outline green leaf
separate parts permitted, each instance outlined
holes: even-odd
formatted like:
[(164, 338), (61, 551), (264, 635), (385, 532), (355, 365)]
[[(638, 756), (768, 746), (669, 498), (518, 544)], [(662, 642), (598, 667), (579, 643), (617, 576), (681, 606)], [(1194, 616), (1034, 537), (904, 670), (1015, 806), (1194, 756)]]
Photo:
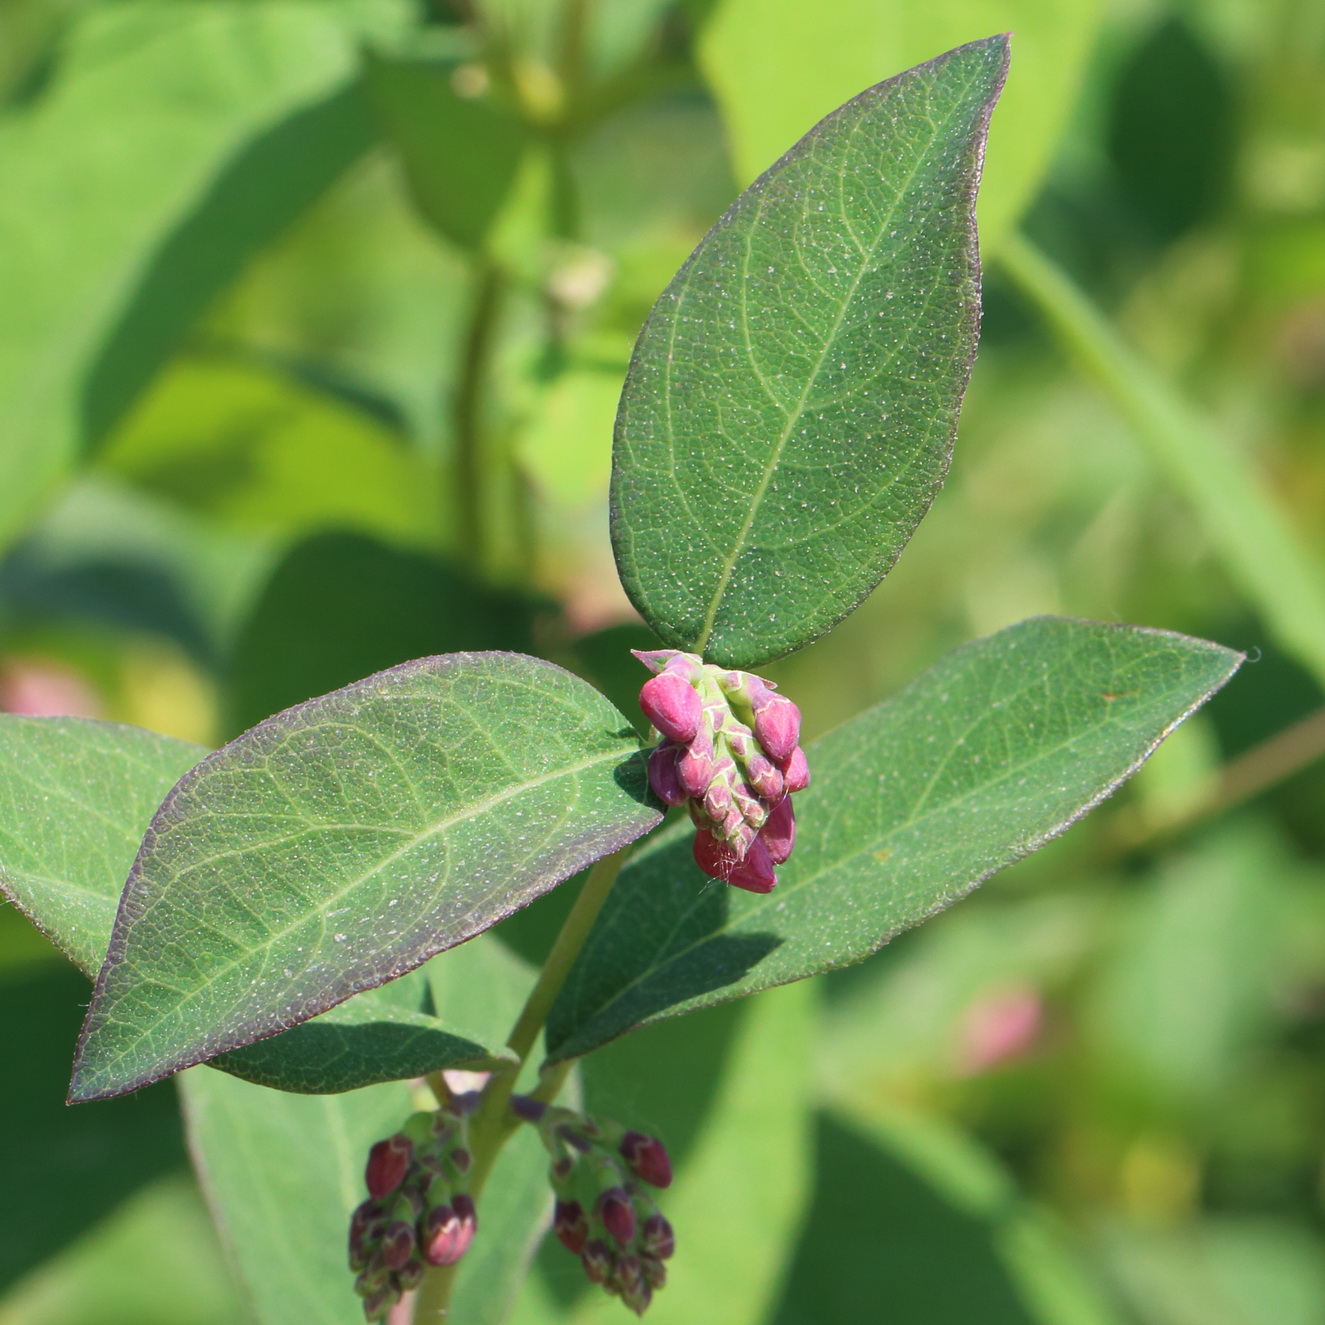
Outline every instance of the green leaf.
[[(351, 1210), (365, 1197), (362, 1175), (369, 1145), (396, 1129), (414, 1107), (411, 1090), (401, 1082), (319, 1099), (277, 1094), (217, 1074), (191, 1071), (180, 1078), (190, 1141), (199, 1173), (252, 1308), (261, 1325), (355, 1325), (363, 1318), (345, 1262), (345, 1242)], [(469, 1325), (498, 1325), (538, 1227), (547, 1217), (546, 1152), (529, 1129), (504, 1149), (480, 1204), (480, 1233), (462, 1266), (456, 1286), (455, 1318)], [(474, 1025), (486, 1039), (504, 1036), (532, 986), (533, 972), (490, 936), (483, 936), (435, 959), (426, 968), (440, 1015)]]
[(516, 178), (527, 139), (520, 122), (488, 95), (462, 96), (456, 88), (454, 63), (393, 58), (369, 54), (365, 69), (366, 85), (381, 126), (402, 159), (411, 195), (421, 214), (445, 237), (466, 248), (481, 247)]
[(975, 344), (978, 315), (978, 267), (973, 209), (986, 124), (1006, 68), (1006, 39), (993, 38), (963, 47), (868, 90), (825, 119), (735, 202), (659, 298), (637, 343), (618, 414), (612, 492), (612, 533), (619, 571), (632, 601), (664, 641), (729, 666), (752, 667), (805, 645), (857, 607), (894, 563), (943, 480)]
[[(0, 889), (89, 976), (94, 978), (104, 960), (122, 890), (147, 825), (176, 780), (206, 753), (201, 747), (127, 726), (74, 718), (54, 719), (2, 715), (0, 729)], [(278, 1036), (221, 1056), (213, 1065), (250, 1080), (281, 1089), (307, 1093), (337, 1092), (388, 1080), (411, 1078), (442, 1067), (486, 1064), (506, 1054), (501, 1041), (469, 1030), (483, 1020), (474, 1010), (460, 1022), (444, 1024), (427, 1011), (436, 1002), (421, 971), (379, 991), (369, 991)]]
[(1011, 32), (1016, 72), (1001, 100), (991, 130), (979, 205), (981, 247), (988, 256), (1034, 196), (1085, 80), (1085, 65), (1092, 51), (1101, 6), (1094, 0), (932, 0), (923, 4), (880, 4), (872, 0), (839, 0), (821, 8), (789, 0), (722, 0), (700, 38), (700, 61), (720, 106), (739, 180), (752, 180), (793, 140), (846, 98), (894, 69), (908, 67), (984, 32)]
[(551, 664), (517, 654), (453, 654), (405, 664), (279, 714), (203, 761), (181, 780), (153, 821), (129, 879), (76, 1059), (71, 1099), (84, 1100), (118, 1094), (305, 1021), (360, 991), (382, 985), (489, 927), (597, 858), (633, 840), (661, 818), (648, 802), (637, 738), (626, 720), (590, 686)]
[(1062, 832), (1138, 767), (1166, 733), (1224, 683), (1240, 663), (1241, 654), (1167, 631), (1038, 617), (956, 650), (896, 697), (851, 721), (810, 747), (814, 784), (797, 798), (798, 842), (774, 892), (764, 897), (715, 886), (690, 862), (688, 825), (660, 837), (625, 868), (553, 1010), (547, 1031), (550, 1057), (578, 1056), (635, 1026), (859, 961), (900, 932), (961, 897), (986, 877)]
[(406, 660), (434, 654), (485, 649), (528, 651), (533, 648), (533, 617), (540, 604), (523, 595), (478, 584), (467, 570), (418, 551), (407, 551), (362, 534), (340, 530), (316, 534), (290, 548), (259, 595), (239, 633), (230, 658), (227, 715), (230, 729), (237, 734), (276, 712)]
[(402, 11), (391, 3), (351, 5), (294, 2), (167, 4), (144, 2), (92, 7), (73, 27), (49, 90), (0, 126), (0, 172), (7, 182), (0, 214), (0, 284), (7, 292), (0, 318), (0, 408), (8, 423), (0, 459), (0, 536), (9, 537), (74, 459), (81, 447), (109, 425), (195, 316), (264, 241), (310, 201), (368, 144), (362, 118), (342, 95), (354, 77), (356, 36), (367, 29), (393, 26)]

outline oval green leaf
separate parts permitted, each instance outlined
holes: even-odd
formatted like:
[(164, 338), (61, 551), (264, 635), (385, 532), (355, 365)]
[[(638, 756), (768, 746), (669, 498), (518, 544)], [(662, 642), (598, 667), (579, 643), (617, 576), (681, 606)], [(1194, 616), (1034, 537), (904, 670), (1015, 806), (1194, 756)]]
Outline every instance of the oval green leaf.
[[(178, 778), (207, 753), (202, 747), (125, 725), (75, 718), (32, 718), (0, 714), (0, 890), (93, 980), (104, 961), (122, 888), (151, 817)], [(473, 1030), (483, 1019), (473, 1013), (443, 1022), (429, 1011), (437, 1005), (427, 972), (421, 970), (378, 990), (370, 990), (282, 1034), (213, 1059), (210, 1065), (265, 1086), (303, 1093), (334, 1093), (456, 1066), (490, 1066), (496, 1057), (509, 1057), (502, 1039)]]
[(306, 1021), (361, 991), (382, 985), (491, 926), (597, 858), (633, 840), (661, 819), (648, 799), (637, 737), (627, 721), (593, 687), (551, 664), (517, 654), (477, 653), (418, 659), (278, 714), (198, 764), (178, 783), (154, 818), (128, 880), (75, 1061), (71, 1101), (116, 1095)]
[(857, 607), (895, 561), (943, 481), (975, 345), (978, 317), (978, 263), (973, 210), (986, 126), (1005, 74), (1008, 44), (1001, 36), (965, 46), (868, 90), (826, 118), (746, 191), (706, 237), (657, 302), (636, 345), (617, 418), (612, 491), (612, 534), (620, 576), (635, 606), (665, 641), (728, 666), (753, 667), (807, 644)]
[(897, 934), (960, 898), (985, 878), (1063, 831), (1135, 771), (1167, 733), (1231, 677), (1243, 655), (1207, 642), (1153, 629), (1038, 617), (956, 650), (893, 699), (833, 731), (809, 749), (814, 784), (797, 798), (798, 842), (771, 895), (758, 896), (715, 885), (691, 863), (688, 825), (650, 845), (623, 872), (553, 1010), (546, 1035), (552, 1059), (580, 1055), (634, 1027), (859, 961)]

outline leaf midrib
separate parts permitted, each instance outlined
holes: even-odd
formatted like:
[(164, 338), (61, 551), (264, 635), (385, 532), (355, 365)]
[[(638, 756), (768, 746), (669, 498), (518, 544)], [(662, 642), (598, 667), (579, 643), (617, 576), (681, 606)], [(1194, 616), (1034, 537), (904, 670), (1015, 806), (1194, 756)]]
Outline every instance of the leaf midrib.
[(460, 823), (476, 818), (512, 798), (565, 777), (571, 777), (601, 764), (622, 759), (622, 751), (611, 751), (520, 784), (475, 803), (464, 812), (455, 814), (419, 833), (370, 869), (326, 899), (316, 910), (274, 932), (267, 941), (249, 949), (240, 957), (226, 962), (211, 973), (205, 980), (140, 1031), (128, 1047), (102, 1065), (93, 1079), (103, 1079), (159, 1027), (193, 1002), (222, 978), (255, 955), (273, 950), (282, 938), (314, 918), (325, 918), (325, 911), (368, 881), (372, 877), (429, 839)]

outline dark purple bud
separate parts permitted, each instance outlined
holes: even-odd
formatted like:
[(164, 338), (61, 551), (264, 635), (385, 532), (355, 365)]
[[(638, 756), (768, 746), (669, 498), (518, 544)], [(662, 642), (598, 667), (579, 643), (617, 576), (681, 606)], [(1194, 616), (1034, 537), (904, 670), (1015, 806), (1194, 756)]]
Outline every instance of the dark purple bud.
[(383, 1261), (391, 1270), (399, 1270), (412, 1258), (416, 1244), (415, 1226), (402, 1220), (396, 1220), (388, 1226), (383, 1237), (382, 1248)]
[(573, 1173), (575, 1165), (575, 1157), (567, 1155), (557, 1156), (550, 1166), (554, 1181), (565, 1182)]
[(641, 1272), (645, 1282), (651, 1290), (655, 1292), (665, 1287), (667, 1274), (665, 1265), (660, 1260), (648, 1255), (640, 1255)]
[(678, 770), (679, 747), (670, 743), (663, 743), (652, 752), (648, 760), (648, 778), (655, 795), (667, 805), (678, 806), (684, 803), (688, 795), (680, 780)]
[(468, 1237), (470, 1242), (477, 1229), (477, 1212), (473, 1199), (468, 1193), (458, 1192), (453, 1199), (452, 1204), (463, 1225), (468, 1229)]
[(404, 1291), (412, 1291), (420, 1285), (426, 1273), (426, 1266), (422, 1261), (413, 1260), (396, 1273), (400, 1288)]
[(365, 1180), (370, 1196), (376, 1200), (381, 1200), (396, 1190), (404, 1179), (409, 1168), (413, 1152), (413, 1145), (407, 1137), (397, 1134), (375, 1144), (370, 1150), (365, 1172)]
[(783, 798), (773, 809), (759, 835), (759, 841), (764, 845), (774, 865), (782, 864), (788, 859), (794, 847), (796, 828), (792, 799), (788, 796)]
[(670, 1258), (674, 1254), (675, 1246), (674, 1232), (671, 1225), (662, 1214), (653, 1214), (646, 1219), (641, 1228), (641, 1241), (644, 1251), (653, 1257), (663, 1260)]
[(756, 739), (771, 759), (779, 763), (789, 758), (798, 745), (802, 717), (799, 708), (788, 698), (767, 692), (754, 701), (754, 731)]
[(363, 1307), (365, 1320), (369, 1322), (376, 1322), (384, 1319), (393, 1305), (396, 1298), (394, 1291), (389, 1288), (383, 1288), (364, 1296)]
[(755, 893), (766, 894), (772, 891), (776, 883), (774, 864), (767, 848), (760, 838), (755, 838), (743, 860), (738, 863), (726, 880), (731, 886)]
[(380, 1207), (373, 1200), (363, 1202), (352, 1214), (349, 1233), (349, 1259), (350, 1269), (357, 1272), (365, 1268), (369, 1259), (369, 1250), (379, 1237), (384, 1225), (384, 1218)]
[(463, 1146), (455, 1146), (446, 1157), (456, 1173), (463, 1176), (469, 1172), (473, 1162), (471, 1152)]
[(616, 1267), (616, 1280), (623, 1302), (641, 1316), (650, 1304), (652, 1292), (643, 1275), (640, 1259), (632, 1254), (619, 1258)]
[(646, 717), (666, 738), (683, 743), (691, 741), (698, 732), (702, 716), (702, 704), (699, 694), (685, 678), (672, 672), (664, 672), (646, 681), (641, 689), (639, 703)]
[(622, 1187), (612, 1187), (601, 1193), (595, 1207), (595, 1212), (610, 1235), (624, 1248), (633, 1240), (636, 1227), (635, 1213), (628, 1193)]
[(620, 1152), (636, 1175), (647, 1184), (660, 1188), (667, 1188), (672, 1182), (672, 1168), (668, 1152), (660, 1140), (635, 1131), (627, 1131), (620, 1144)]
[(581, 1261), (587, 1276), (593, 1283), (604, 1284), (613, 1268), (613, 1255), (607, 1244), (601, 1240), (596, 1239), (587, 1243), (581, 1253)]
[(543, 1118), (548, 1106), (542, 1102), (528, 1096), (514, 1093), (511, 1097), (511, 1109), (518, 1117), (527, 1122), (537, 1123)]
[(578, 1201), (557, 1201), (554, 1217), (553, 1232), (569, 1252), (579, 1255), (584, 1249), (588, 1238), (589, 1229), (588, 1220), (582, 1207)]
[(804, 750), (798, 745), (783, 766), (783, 774), (785, 790), (790, 795), (807, 788), (811, 781), (811, 776)]

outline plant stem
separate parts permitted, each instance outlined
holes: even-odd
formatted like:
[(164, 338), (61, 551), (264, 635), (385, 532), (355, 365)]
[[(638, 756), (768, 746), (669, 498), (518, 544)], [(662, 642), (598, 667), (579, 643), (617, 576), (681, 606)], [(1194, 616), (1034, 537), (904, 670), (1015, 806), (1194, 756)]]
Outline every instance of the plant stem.
[[(559, 934), (507, 1042), (519, 1060), (493, 1073), (470, 1127), (470, 1145), (475, 1160), (469, 1191), (477, 1203), (501, 1147), (518, 1126), (509, 1109), (510, 1097), (521, 1071), (529, 1057), (560, 990), (611, 889), (630, 848), (626, 847), (595, 862)], [(413, 1316), (416, 1325), (447, 1319), (457, 1266), (430, 1269), (419, 1289)], [(551, 1101), (564, 1082), (571, 1067), (570, 1062), (558, 1064), (536, 1093), (538, 1098)]]
[(495, 340), (504, 276), (496, 264), (486, 260), (477, 273), (475, 292), (452, 409), (454, 444), (454, 499), (459, 552), (478, 571), (486, 569), (487, 545), (487, 514), (484, 490), (484, 394)]
[(1303, 547), (1255, 467), (1221, 435), (1216, 425), (1193, 408), (1121, 338), (1115, 329), (1065, 273), (1021, 235), (1010, 234), (998, 252), (1006, 271), (1058, 334), (1066, 348), (1110, 395), (1132, 424), (1154, 463), (1193, 507), (1227, 571), (1284, 650), (1301, 662), (1325, 687), (1325, 571)]

